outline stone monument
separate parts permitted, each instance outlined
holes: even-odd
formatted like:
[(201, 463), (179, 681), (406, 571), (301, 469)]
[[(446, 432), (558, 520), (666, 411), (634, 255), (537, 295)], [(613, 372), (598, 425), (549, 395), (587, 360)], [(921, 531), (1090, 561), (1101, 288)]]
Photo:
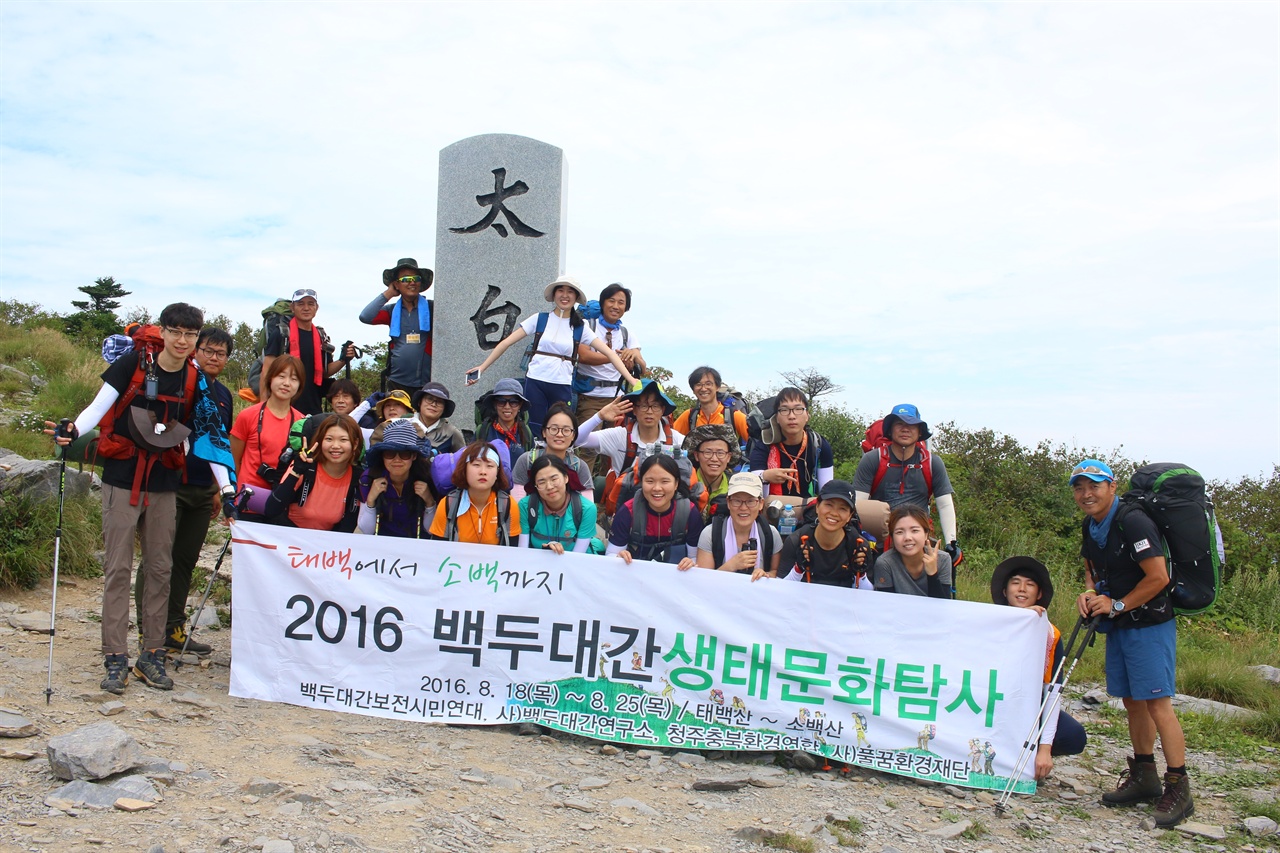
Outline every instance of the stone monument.
[(563, 151), (557, 147), (525, 137), (507, 134), (485, 134), (461, 140), (441, 150), (436, 238), (432, 378), (446, 385), (458, 406), (452, 422), (463, 430), (471, 427), (475, 400), (501, 377), (524, 378), (518, 367), (527, 342), (513, 346), (468, 389), (464, 372), (482, 362), (498, 343), (515, 329), (521, 319), (550, 307), (543, 299), (543, 288), (563, 272), (565, 192)]

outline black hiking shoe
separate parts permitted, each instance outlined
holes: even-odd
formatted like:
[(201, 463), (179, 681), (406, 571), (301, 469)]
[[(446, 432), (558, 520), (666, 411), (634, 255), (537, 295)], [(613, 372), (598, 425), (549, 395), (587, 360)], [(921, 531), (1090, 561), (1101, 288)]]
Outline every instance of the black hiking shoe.
[(123, 694), (127, 685), (129, 674), (127, 654), (114, 654), (105, 656), (104, 664), (106, 675), (100, 685), (101, 690), (118, 695)]
[(1102, 794), (1102, 804), (1109, 806), (1129, 805), (1143, 801), (1150, 801), (1160, 797), (1164, 790), (1155, 762), (1139, 762), (1129, 756), (1128, 760), (1128, 770), (1122, 772), (1116, 790)]
[(1184, 773), (1166, 773), (1164, 777), (1164, 786), (1163, 793), (1155, 807), (1153, 817), (1157, 827), (1171, 828), (1194, 814), (1194, 803), (1191, 793), (1188, 776)]
[(212, 646), (198, 641), (193, 638), (189, 640), (184, 625), (179, 624), (170, 628), (166, 635), (164, 644), (166, 649), (181, 652), (185, 642), (187, 652), (203, 657), (211, 654), (213, 650)]
[(165, 669), (165, 656), (163, 648), (144, 652), (137, 660), (133, 672), (145, 683), (151, 687), (162, 690), (173, 690), (173, 679), (167, 676)]

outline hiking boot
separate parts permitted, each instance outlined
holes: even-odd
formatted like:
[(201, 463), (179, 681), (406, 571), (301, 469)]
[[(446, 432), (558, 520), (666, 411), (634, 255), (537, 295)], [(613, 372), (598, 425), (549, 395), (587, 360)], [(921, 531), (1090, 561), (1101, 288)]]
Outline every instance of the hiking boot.
[(126, 654), (114, 654), (105, 656), (104, 665), (107, 674), (99, 686), (103, 690), (118, 695), (123, 694), (128, 681), (129, 667)]
[(213, 650), (212, 646), (193, 639), (188, 640), (188, 636), (183, 625), (179, 624), (170, 628), (166, 635), (164, 644), (167, 649), (181, 652), (185, 642), (187, 651), (202, 657), (210, 655)]
[(1194, 814), (1194, 806), (1187, 773), (1165, 773), (1163, 794), (1154, 808), (1153, 817), (1157, 827), (1168, 828), (1172, 827)]
[(163, 649), (158, 649), (145, 652), (137, 659), (133, 672), (145, 683), (151, 687), (162, 690), (173, 690), (173, 679), (167, 676), (165, 669), (165, 654)]
[(1109, 806), (1128, 805), (1142, 801), (1153, 800), (1161, 796), (1164, 790), (1155, 762), (1139, 762), (1129, 756), (1128, 760), (1128, 770), (1122, 772), (1116, 790), (1102, 794), (1102, 804)]

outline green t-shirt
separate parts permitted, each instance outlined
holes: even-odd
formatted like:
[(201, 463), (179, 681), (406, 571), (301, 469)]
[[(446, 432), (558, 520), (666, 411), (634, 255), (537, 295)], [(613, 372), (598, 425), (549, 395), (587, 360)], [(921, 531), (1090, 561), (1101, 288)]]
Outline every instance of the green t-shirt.
[(592, 539), (596, 534), (597, 507), (578, 493), (569, 492), (569, 501), (578, 501), (581, 507), (581, 522), (575, 529), (573, 509), (568, 503), (559, 517), (548, 513), (544, 505), (538, 500), (539, 509), (536, 520), (531, 521), (529, 508), (532, 497), (527, 495), (519, 499), (518, 503), (522, 525), (521, 529), (530, 535), (530, 547), (539, 548), (550, 542), (558, 542), (567, 550), (573, 550), (578, 539)]

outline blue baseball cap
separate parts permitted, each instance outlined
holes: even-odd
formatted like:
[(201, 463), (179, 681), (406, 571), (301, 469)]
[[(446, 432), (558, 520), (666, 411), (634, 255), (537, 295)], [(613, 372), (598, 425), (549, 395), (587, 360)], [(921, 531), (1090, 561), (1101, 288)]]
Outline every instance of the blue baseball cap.
[(907, 425), (916, 425), (920, 427), (920, 433), (919, 440), (924, 441), (931, 437), (931, 433), (926, 422), (921, 419), (917, 407), (911, 404), (900, 404), (893, 407), (890, 413), (883, 418), (882, 430), (886, 437), (891, 437), (894, 423), (900, 421)]
[(1083, 476), (1095, 482), (1115, 482), (1115, 476), (1110, 466), (1101, 460), (1093, 459), (1084, 459), (1073, 468), (1068, 482), (1072, 485)]

